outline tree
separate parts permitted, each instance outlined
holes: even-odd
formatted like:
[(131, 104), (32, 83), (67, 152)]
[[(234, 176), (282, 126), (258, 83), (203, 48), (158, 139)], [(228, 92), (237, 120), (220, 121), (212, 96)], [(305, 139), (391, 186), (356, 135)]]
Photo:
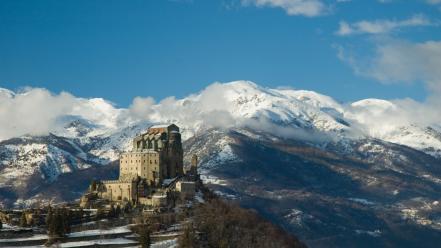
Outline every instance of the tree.
[(77, 216), (76, 214), (76, 218), (80, 224), (81, 223), (83, 222), (83, 218), (84, 214), (83, 208), (80, 208), (79, 211), (76, 212)]
[(61, 213), (63, 226), (63, 234), (67, 234), (71, 232), (71, 228), (70, 223), (71, 225), (72, 218), (71, 214), (69, 210), (65, 208), (63, 208)]
[(151, 244), (151, 239), (150, 235), (151, 235), (150, 227), (151, 226), (143, 224), (145, 225), (141, 225), (138, 229), (139, 241), (142, 248), (149, 248)]
[(23, 210), (20, 220), (20, 224), (19, 222), (20, 227), (26, 227), (28, 226), (26, 216), (26, 214)]
[(45, 219), (46, 226), (49, 234), (53, 233), (52, 227), (53, 217), (54, 219), (54, 214), (52, 208), (49, 206), (47, 215)]
[(130, 212), (132, 209), (132, 204), (129, 202), (127, 202), (124, 207), (124, 212), (126, 213), (130, 213)]
[(0, 229), (2, 229), (3, 228), (3, 224), (1, 220), (0, 221)]
[(196, 241), (196, 234), (194, 230), (193, 226), (191, 223), (185, 226), (183, 234), (179, 237), (178, 242), (178, 247), (181, 248), (192, 248), (197, 247)]
[(103, 218), (107, 216), (103, 208), (101, 207), (99, 207), (97, 211), (96, 218), (98, 220)]
[(117, 217), (116, 209), (115, 208), (113, 204), (112, 204), (108, 213), (108, 218), (112, 218)]
[(69, 213), (67, 209), (63, 208), (64, 209), (57, 209), (56, 211), (52, 212), (53, 211), (48, 212), (48, 215), (46, 219), (46, 222), (48, 230), (49, 236), (53, 238), (54, 237), (64, 237), (68, 232), (69, 234), (71, 230), (70, 223), (71, 225), (70, 220)]
[(90, 187), (91, 191), (96, 191), (97, 189), (97, 182), (94, 180), (93, 180)]
[(60, 210), (58, 210), (55, 216), (54, 227), (54, 234), (58, 237), (63, 237), (65, 232), (64, 223), (64, 221), (63, 216)]
[(116, 210), (116, 216), (118, 216), (119, 217), (122, 211), (120, 205), (117, 205)]

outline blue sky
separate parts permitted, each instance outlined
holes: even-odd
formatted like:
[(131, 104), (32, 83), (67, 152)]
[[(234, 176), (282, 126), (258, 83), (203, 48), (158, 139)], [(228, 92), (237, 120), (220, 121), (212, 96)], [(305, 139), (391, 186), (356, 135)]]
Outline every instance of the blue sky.
[[(16, 90), (26, 86), (46, 88), (56, 93), (66, 91), (80, 97), (101, 97), (111, 100), (119, 106), (128, 106), (135, 96), (153, 96), (157, 101), (167, 96), (182, 97), (200, 90), (215, 81), (251, 80), (261, 85), (271, 87), (286, 86), (317, 91), (344, 102), (373, 97), (389, 99), (410, 97), (422, 102), (432, 92), (434, 83), (438, 85), (438, 73), (433, 71), (440, 60), (441, 56), (435, 56), (426, 64), (427, 54), (441, 54), (440, 31), (441, 1), (433, 0), (346, 1), (296, 0), (178, 0), (113, 1), (109, 0), (41, 1), (0, 0), (0, 87)], [(414, 72), (406, 67), (414, 64), (419, 68)], [(403, 62), (402, 66), (396, 67), (394, 61)], [(401, 56), (402, 51), (410, 51), (407, 55)]]

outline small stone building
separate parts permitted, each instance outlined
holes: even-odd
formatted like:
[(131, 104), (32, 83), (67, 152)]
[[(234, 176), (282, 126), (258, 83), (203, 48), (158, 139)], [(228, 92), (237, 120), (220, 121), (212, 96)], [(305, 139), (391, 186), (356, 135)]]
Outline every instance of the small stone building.
[(176, 191), (180, 193), (181, 199), (190, 199), (194, 198), (195, 194), (195, 189), (196, 187), (195, 182), (187, 181), (178, 181), (176, 184)]

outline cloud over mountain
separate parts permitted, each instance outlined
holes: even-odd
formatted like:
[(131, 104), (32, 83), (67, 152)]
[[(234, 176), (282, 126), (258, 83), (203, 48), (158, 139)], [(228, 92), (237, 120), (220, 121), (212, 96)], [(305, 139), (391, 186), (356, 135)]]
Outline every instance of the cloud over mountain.
[[(438, 125), (441, 121), (441, 100), (438, 98), (441, 93), (441, 73), (439, 69), (441, 66), (441, 42), (437, 41), (413, 42), (404, 40), (390, 39), (375, 40), (374, 54), (367, 59), (351, 53), (343, 47), (339, 47), (339, 58), (348, 63), (357, 74), (373, 78), (385, 84), (398, 83), (419, 83), (424, 84), (427, 90), (427, 97), (424, 101), (420, 102), (410, 99), (398, 99), (391, 101), (395, 104), (389, 108), (374, 112), (364, 112), (367, 110), (356, 108), (359, 113), (367, 113), (366, 118), (362, 118), (361, 122), (366, 122), (370, 128), (380, 125), (376, 130), (386, 129), (392, 126), (409, 125), (414, 125), (429, 126)], [(359, 114), (358, 117), (363, 116), (363, 114)]]
[(3, 89), (0, 90), (0, 139), (5, 139), (26, 134), (44, 134), (55, 128), (56, 128), (55, 124), (58, 117), (73, 110), (75, 103), (75, 97), (68, 93), (63, 92), (57, 95), (52, 94), (48, 90), (35, 88), (35, 89), (26, 88), (22, 92), (16, 93)]
[(262, 87), (249, 81), (238, 81), (227, 83), (213, 83), (201, 91), (181, 99), (169, 97), (157, 102), (152, 97), (136, 97), (128, 108), (118, 108), (108, 101), (99, 98), (91, 99), (77, 98), (67, 93), (53, 94), (43, 89), (33, 89), (29, 88), (24, 91), (15, 93), (5, 90), (1, 91), (0, 118), (1, 116), (1, 140), (28, 134), (46, 134), (50, 132), (63, 136), (73, 137), (66, 128), (72, 120), (80, 119), (95, 126), (90, 136), (107, 135), (120, 132), (124, 128), (144, 123), (143, 126), (154, 123), (177, 123), (183, 130), (184, 139), (212, 128), (222, 129), (245, 128), (272, 134), (279, 137), (296, 139), (310, 142), (319, 143), (364, 137), (372, 137), (390, 140), (399, 143), (409, 142), (397, 137), (402, 128), (407, 128), (416, 125), (416, 129), (411, 133), (417, 133), (419, 137), (405, 138), (416, 142), (415, 147), (438, 146), (436, 139), (431, 143), (426, 140), (422, 143), (425, 127), (440, 128), (441, 117), (438, 106), (430, 100), (421, 103), (410, 99), (403, 99), (391, 101), (369, 99), (347, 104), (341, 104), (329, 97), (310, 91), (287, 89), (274, 89)]

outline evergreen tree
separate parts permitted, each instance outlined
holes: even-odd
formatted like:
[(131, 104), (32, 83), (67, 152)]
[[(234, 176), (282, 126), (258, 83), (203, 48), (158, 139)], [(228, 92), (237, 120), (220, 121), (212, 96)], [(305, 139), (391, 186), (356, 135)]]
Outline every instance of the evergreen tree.
[(47, 229), (49, 235), (52, 235), (54, 232), (53, 225), (54, 219), (54, 215), (53, 211), (51, 207), (49, 207), (47, 215), (45, 220)]
[(117, 205), (116, 210), (116, 216), (119, 217), (122, 211), (121, 212), (121, 208), (120, 205)]
[(108, 218), (113, 218), (117, 216), (116, 211), (116, 210), (113, 204), (112, 204), (108, 214)]
[(127, 202), (124, 207), (124, 211), (125, 213), (129, 213), (131, 211), (132, 207), (132, 206), (130, 202)]
[(53, 210), (51, 206), (50, 207), (49, 205), (48, 210), (45, 220), (46, 225), (49, 226), (49, 224), (52, 220), (53, 214)]
[(25, 227), (29, 226), (27, 224), (26, 214), (23, 210), (20, 220), (20, 224), (19, 222), (20, 227)]
[(70, 225), (71, 220), (70, 213), (67, 209), (63, 208), (64, 209), (58, 209), (55, 211), (50, 211), (47, 216), (46, 221), (49, 236), (53, 238), (54, 237), (63, 237), (68, 233), (70, 233), (71, 229)]
[(3, 228), (3, 224), (1, 220), (0, 221), (0, 229), (2, 229)]
[(57, 210), (57, 212), (55, 215), (54, 222), (53, 227), (54, 225), (54, 234), (58, 237), (63, 237), (64, 235), (64, 223), (63, 216), (60, 210)]
[(91, 184), (91, 189), (90, 187), (91, 191), (96, 191), (97, 189), (97, 183), (94, 179)]
[(83, 218), (84, 214), (83, 208), (80, 208), (78, 212), (77, 211), (77, 215), (76, 217), (79, 223), (81, 224), (83, 222)]
[(70, 211), (68, 209), (64, 208), (63, 208), (61, 213), (63, 226), (63, 234), (67, 234), (71, 232), (71, 225), (70, 227), (72, 217)]
[(189, 224), (185, 227), (184, 232), (179, 238), (178, 241), (178, 247), (181, 248), (193, 248), (197, 247), (196, 242), (196, 234), (193, 228), (193, 224)]
[(97, 221), (98, 220), (102, 218), (106, 217), (106, 215), (104, 209), (100, 207), (101, 208), (98, 208), (96, 216)]
[(139, 240), (140, 244), (142, 248), (149, 248), (151, 244), (151, 239), (150, 235), (151, 235), (150, 227), (147, 225), (141, 225), (138, 230)]

